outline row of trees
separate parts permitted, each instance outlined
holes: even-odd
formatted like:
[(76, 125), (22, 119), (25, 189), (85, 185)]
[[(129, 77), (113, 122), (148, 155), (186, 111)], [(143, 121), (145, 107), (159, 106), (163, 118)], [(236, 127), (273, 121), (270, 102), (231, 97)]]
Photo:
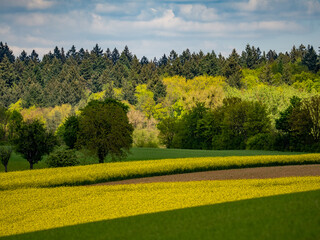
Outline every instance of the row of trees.
[[(2, 108), (0, 114), (1, 139), (3, 144), (13, 144), (15, 150), (23, 156), (30, 163), (30, 169), (33, 169), (33, 165), (40, 161), (45, 154), (49, 154), (59, 142), (59, 136), (70, 149), (77, 148), (79, 149), (84, 148), (88, 149), (98, 156), (100, 163), (103, 163), (108, 154), (114, 159), (125, 157), (132, 144), (132, 136), (133, 128), (128, 120), (127, 113), (128, 107), (120, 102), (112, 99), (108, 99), (104, 101), (91, 101), (81, 112), (78, 116), (69, 116), (56, 135), (52, 131), (48, 131), (43, 123), (37, 119), (23, 121), (21, 114), (16, 111), (12, 112)], [(51, 161), (49, 165), (57, 166), (57, 164), (63, 165), (60, 160), (65, 158), (69, 165), (73, 154), (68, 150), (61, 152), (61, 150), (51, 156)], [(0, 160), (5, 167), (5, 171), (7, 171), (8, 162), (13, 148), (6, 146), (0, 146)], [(60, 163), (52, 164), (55, 158), (59, 158)]]
[(295, 76), (303, 72), (315, 74), (319, 71), (319, 56), (311, 45), (306, 47), (302, 45), (298, 48), (294, 47), (289, 53), (277, 53), (271, 50), (266, 53), (253, 46), (247, 45), (244, 51), (239, 55), (235, 50), (226, 58), (219, 53), (218, 57), (215, 52), (205, 54), (201, 51), (197, 53), (192, 53), (187, 49), (180, 54), (172, 50), (168, 56), (164, 54), (161, 58), (149, 60), (145, 57), (139, 59), (125, 47), (121, 53), (117, 49), (104, 51), (98, 44), (90, 51), (81, 48), (78, 52), (74, 46), (65, 53), (64, 49), (56, 47), (53, 51), (47, 54), (40, 60), (38, 54), (34, 51), (29, 55), (24, 51), (16, 58), (7, 45), (0, 42), (0, 103), (6, 107), (22, 98), (23, 108), (35, 105), (42, 107), (53, 107), (57, 105), (68, 104), (75, 106), (86, 100), (90, 94), (104, 91), (107, 98), (116, 97), (120, 100), (125, 100), (134, 105), (138, 102), (135, 93), (138, 85), (145, 84), (149, 90), (153, 92), (154, 99), (157, 103), (161, 102), (166, 95), (166, 88), (163, 83), (163, 77), (180, 75), (188, 79), (203, 75), (214, 76), (224, 76), (227, 83), (231, 86), (239, 88), (247, 87), (243, 80), (243, 69), (259, 70), (259, 81), (272, 85), (287, 84), (292, 84), (301, 80)]
[(162, 120), (158, 125), (160, 132), (160, 138), (168, 148), (205, 149), (249, 149), (270, 150), (293, 151), (320, 151), (320, 96), (315, 96), (308, 99), (303, 100), (297, 97), (291, 98), (291, 105), (281, 113), (279, 118), (276, 121), (275, 128), (273, 127), (265, 105), (255, 101), (245, 101), (238, 98), (227, 98), (223, 101), (223, 105), (214, 109), (206, 108), (203, 103), (199, 103), (186, 114), (179, 118), (170, 116)]

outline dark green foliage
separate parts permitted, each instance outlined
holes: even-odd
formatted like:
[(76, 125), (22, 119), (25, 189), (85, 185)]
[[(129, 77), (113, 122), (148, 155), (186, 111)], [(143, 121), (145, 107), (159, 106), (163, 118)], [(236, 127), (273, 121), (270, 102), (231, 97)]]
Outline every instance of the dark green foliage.
[[(157, 125), (160, 132), (159, 136), (162, 141), (169, 149), (171, 147), (193, 149), (245, 149), (248, 139), (259, 134), (270, 135), (271, 127), (271, 122), (266, 111), (266, 107), (262, 104), (258, 102), (243, 101), (239, 98), (230, 98), (224, 100), (224, 105), (214, 110), (206, 109), (202, 103), (197, 103), (195, 107), (187, 113), (183, 115), (180, 120), (170, 117), (164, 119)], [(253, 149), (260, 149), (258, 143), (251, 143), (257, 139), (251, 139), (250, 147), (254, 145)], [(274, 140), (266, 145), (272, 146)]]
[(79, 118), (76, 116), (69, 116), (65, 121), (63, 125), (63, 139), (66, 145), (71, 149), (73, 149), (74, 148), (77, 141), (77, 137), (79, 129)]
[(101, 57), (103, 55), (103, 51), (99, 46), (97, 43), (91, 52), (93, 54), (97, 56), (97, 57)]
[(6, 42), (4, 45), (1, 41), (0, 44), (0, 61), (1, 63), (4, 57), (5, 57), (12, 63), (14, 62), (15, 58), (12, 51), (8, 46)]
[(282, 144), (283, 148), (290, 150), (301, 151), (319, 151), (320, 137), (320, 96), (315, 96), (308, 99), (302, 100), (294, 96), (291, 100), (291, 104), (285, 111), (280, 113), (280, 118), (276, 120), (276, 128), (281, 131), (280, 133), (281, 137), (279, 139)]
[(17, 132), (17, 136), (14, 140), (15, 147), (17, 152), (21, 153), (24, 158), (28, 161), (30, 165), (30, 169), (33, 169), (33, 165), (41, 160), (43, 155), (50, 153), (53, 149), (57, 142), (56, 137), (51, 133), (47, 132), (46, 128), (45, 128), (43, 123), (38, 120), (23, 122)]
[(286, 84), (290, 85), (299, 82), (303, 83), (308, 91), (319, 90), (317, 73), (320, 66), (319, 57), (311, 45), (307, 48), (302, 45), (298, 48), (293, 47), (290, 53), (277, 53), (271, 50), (266, 54), (261, 54), (260, 49), (248, 44), (240, 57), (234, 49), (226, 60), (220, 53), (218, 57), (214, 51), (205, 54), (201, 51), (193, 53), (187, 48), (180, 55), (173, 49), (168, 56), (165, 54), (157, 60), (150, 61), (145, 57), (139, 59), (129, 51), (127, 45), (121, 53), (115, 48), (112, 53), (108, 47), (105, 54), (97, 43), (91, 51), (81, 48), (78, 52), (73, 44), (65, 55), (63, 48), (56, 47), (41, 59), (34, 49), (29, 56), (24, 50), (16, 60), (7, 44), (0, 43), (0, 103), (6, 107), (22, 98), (25, 108), (34, 105), (41, 107), (51, 107), (67, 103), (76, 106), (81, 100), (86, 101), (89, 94), (99, 92), (107, 89), (107, 84), (113, 88), (121, 88), (123, 93), (120, 98), (135, 105), (134, 93), (136, 86), (140, 84), (147, 84), (149, 89), (154, 93), (154, 99), (158, 104), (166, 95), (166, 89), (160, 80), (164, 77), (179, 75), (190, 79), (200, 75), (207, 75), (214, 76), (221, 75), (226, 77), (226, 81), (230, 86), (238, 88), (247, 87), (242, 84), (242, 69), (246, 68), (255, 69), (259, 75), (260, 81), (275, 86)]
[(118, 52), (117, 48), (114, 48), (113, 52), (112, 50), (111, 58), (114, 65), (117, 63), (120, 57), (119, 50)]
[(223, 73), (226, 78), (227, 78), (227, 82), (230, 86), (238, 88), (242, 87), (241, 86), (241, 78), (242, 78), (241, 74), (240, 57), (237, 53), (235, 49), (234, 49), (227, 60), (226, 61), (223, 69)]
[[(248, 139), (246, 143), (246, 148), (249, 150), (263, 150), (270, 151), (274, 150), (275, 143), (276, 141), (276, 137), (274, 134), (270, 133), (262, 133), (253, 136)], [(282, 150), (284, 150), (283, 148)]]
[(8, 113), (7, 128), (7, 136), (9, 141), (13, 141), (17, 135), (17, 131), (18, 132), (21, 125), (23, 121), (23, 117), (22, 117), (21, 113), (15, 110), (12, 110), (14, 111)]
[(107, 99), (103, 102), (97, 101), (91, 101), (81, 112), (79, 119), (79, 131), (77, 143), (77, 147), (84, 147), (95, 152), (99, 159), (99, 163), (103, 163), (106, 156), (110, 154), (113, 159), (125, 157), (132, 144), (132, 137), (133, 127), (129, 122), (126, 114), (128, 109), (128, 107), (122, 103), (112, 99)]
[(317, 72), (318, 69), (317, 64), (317, 56), (316, 52), (313, 47), (309, 45), (307, 50), (302, 60), (302, 64), (306, 65), (310, 71), (315, 72)]
[(217, 109), (217, 113), (219, 116), (221, 122), (220, 129), (221, 133), (213, 138), (213, 149), (244, 149), (246, 146), (246, 141), (251, 137), (257, 134), (262, 133), (267, 133), (270, 131), (271, 125), (270, 119), (268, 117), (265, 106), (257, 102), (253, 102), (241, 101), (241, 99), (236, 98), (224, 99), (224, 104), (221, 108)]
[(173, 117), (169, 116), (170, 117), (165, 118), (161, 121), (159, 123), (157, 126), (157, 127), (159, 130), (160, 131), (159, 138), (164, 145), (168, 148), (170, 148), (174, 147), (173, 143), (175, 135), (177, 131), (177, 119)]
[(11, 157), (12, 149), (10, 146), (0, 146), (0, 160), (3, 165), (5, 169), (5, 172), (7, 172), (7, 167), (10, 157)]
[(176, 145), (177, 143), (180, 148), (189, 149), (202, 149), (203, 141), (201, 134), (201, 132), (199, 132), (197, 128), (198, 126), (198, 122), (202, 119), (203, 119), (208, 110), (207, 109), (202, 103), (197, 103), (195, 107), (192, 110), (182, 117), (177, 126), (178, 130), (175, 137), (175, 143)]
[(50, 167), (61, 167), (74, 166), (79, 165), (80, 161), (78, 160), (76, 155), (75, 150), (59, 148), (54, 151), (50, 153), (46, 160), (46, 164)]

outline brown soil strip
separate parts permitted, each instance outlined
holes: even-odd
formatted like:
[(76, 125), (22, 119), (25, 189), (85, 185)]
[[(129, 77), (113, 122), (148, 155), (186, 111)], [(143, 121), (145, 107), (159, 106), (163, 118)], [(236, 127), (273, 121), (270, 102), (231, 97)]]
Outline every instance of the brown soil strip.
[(268, 167), (248, 168), (238, 169), (222, 170), (210, 171), (179, 174), (160, 176), (132, 179), (117, 181), (95, 184), (93, 185), (107, 185), (130, 184), (146, 183), (159, 182), (181, 182), (190, 181), (213, 180), (242, 179), (254, 179), (277, 178), (281, 177), (304, 176), (320, 176), (320, 164), (316, 164), (312, 165), (302, 165), (284, 166)]

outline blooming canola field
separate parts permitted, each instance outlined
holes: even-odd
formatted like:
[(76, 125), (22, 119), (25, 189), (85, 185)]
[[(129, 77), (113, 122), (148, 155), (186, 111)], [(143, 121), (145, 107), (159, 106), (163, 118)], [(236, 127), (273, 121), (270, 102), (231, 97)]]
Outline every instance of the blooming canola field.
[(3, 173), (0, 173), (0, 237), (85, 223), (111, 219), (119, 219), (126, 217), (194, 207), (271, 196), (316, 190), (320, 189), (320, 177), (294, 177), (270, 179), (255, 179), (212, 181), (172, 182), (120, 185), (107, 185), (87, 186), (87, 184), (138, 177), (210, 170), (264, 166), (320, 163), (320, 154), (306, 154), (302, 155), (227, 157), (188, 158), (127, 162), (118, 162), (83, 166)]
[(1, 205), (0, 210), (0, 236), (10, 235), (85, 223), (103, 220), (171, 210), (184, 208), (214, 204), (268, 196), (320, 189), (320, 177), (290, 177), (288, 178), (266, 179), (234, 180), (212, 181), (184, 182), (139, 184), (108, 186), (86, 186), (66, 187), (44, 188), (34, 188), (5, 190), (0, 192)]
[(0, 190), (4, 190), (24, 188), (37, 187), (74, 186), (117, 180), (141, 177), (201, 171), (212, 170), (250, 167), (307, 164), (311, 163), (316, 164), (320, 164), (320, 154), (303, 154), (301, 155), (283, 155), (261, 156), (249, 156), (217, 157), (187, 158), (142, 161), (120, 162), (61, 168), (41, 169), (31, 171), (11, 172), (5, 174), (0, 172)]

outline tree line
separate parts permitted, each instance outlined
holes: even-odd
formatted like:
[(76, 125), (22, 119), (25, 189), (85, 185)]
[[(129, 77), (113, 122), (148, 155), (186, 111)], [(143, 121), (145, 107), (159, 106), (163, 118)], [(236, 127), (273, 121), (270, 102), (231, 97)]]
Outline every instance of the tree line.
[(222, 105), (214, 109), (207, 108), (204, 104), (200, 102), (188, 112), (180, 118), (170, 116), (161, 121), (158, 125), (160, 132), (160, 138), (167, 148), (204, 149), (217, 149), (215, 150), (234, 149), (269, 150), (288, 151), (320, 152), (320, 96), (314, 96), (304, 100), (295, 96), (290, 99), (290, 106), (280, 113), (280, 117), (275, 122), (275, 128), (272, 123), (267, 111), (266, 105), (257, 101), (246, 101), (236, 97), (230, 98), (225, 98)]
[[(6, 173), (9, 160), (13, 149), (24, 157), (30, 163), (30, 170), (37, 163), (42, 160), (43, 155), (50, 154), (47, 160), (47, 166), (54, 167), (70, 166), (79, 164), (74, 150), (84, 148), (89, 150), (99, 158), (99, 163), (103, 163), (105, 158), (110, 155), (113, 160), (124, 158), (132, 145), (132, 136), (133, 128), (128, 119), (127, 114), (128, 106), (114, 99), (107, 99), (103, 101), (92, 101), (76, 115), (69, 116), (60, 127), (57, 133), (48, 130), (43, 122), (38, 119), (24, 120), (21, 114), (16, 111), (10, 111), (4, 108), (0, 108), (0, 139), (2, 144), (0, 146), (0, 161), (4, 165)], [(68, 148), (55, 148), (59, 145), (66, 145)]]
[(154, 100), (158, 103), (164, 99), (167, 93), (163, 81), (164, 77), (180, 76), (190, 79), (199, 76), (223, 76), (228, 85), (239, 89), (247, 87), (243, 80), (243, 69), (256, 70), (259, 74), (259, 81), (270, 85), (293, 84), (309, 79), (314, 80), (320, 68), (319, 57), (313, 46), (300, 45), (297, 49), (294, 45), (289, 53), (277, 53), (273, 50), (263, 52), (258, 48), (248, 45), (239, 55), (234, 49), (228, 57), (224, 57), (220, 54), (218, 55), (213, 51), (205, 54), (201, 50), (197, 53), (191, 53), (188, 48), (180, 54), (173, 50), (167, 55), (150, 60), (145, 57), (138, 59), (126, 46), (121, 53), (115, 48), (111, 51), (108, 47), (105, 52), (97, 43), (90, 52), (82, 48), (77, 51), (75, 45), (65, 52), (63, 48), (55, 47), (53, 51), (44, 55), (41, 60), (34, 49), (29, 56), (24, 50), (19, 56), (15, 57), (7, 44), (0, 43), (0, 104), (7, 107), (21, 99), (23, 107), (27, 108), (34, 105), (40, 107), (53, 107), (58, 105), (67, 104), (74, 106), (81, 105), (89, 95), (103, 91), (107, 98), (116, 98), (127, 101), (133, 105), (137, 104), (136, 90), (139, 85), (146, 84), (148, 90), (152, 91)]
[[(98, 146), (108, 146), (107, 142), (94, 141), (94, 129), (86, 128), (81, 119), (88, 115), (87, 121), (102, 127), (96, 133), (113, 133), (109, 123), (105, 125), (94, 118), (100, 105), (104, 107), (97, 112), (105, 112), (103, 108), (108, 108), (103, 102), (116, 101), (126, 114), (119, 123), (125, 123), (127, 127), (121, 127), (115, 132), (120, 132), (125, 128), (130, 138), (121, 140), (127, 150), (132, 143), (136, 146), (158, 146), (162, 144), (169, 148), (214, 149), (251, 149), (305, 151), (319, 151), (318, 108), (320, 85), (320, 70), (319, 56), (311, 45), (292, 47), (291, 52), (277, 53), (272, 50), (266, 53), (255, 47), (248, 44), (240, 55), (234, 49), (228, 57), (216, 55), (214, 51), (205, 54), (202, 52), (192, 53), (187, 49), (179, 55), (173, 49), (168, 56), (164, 54), (160, 59), (149, 60), (145, 57), (139, 59), (129, 51), (127, 45), (121, 53), (116, 49), (103, 51), (97, 43), (91, 51), (81, 49), (77, 51), (73, 45), (66, 53), (57, 47), (40, 59), (35, 50), (29, 55), (24, 51), (16, 58), (7, 44), (0, 43), (0, 140), (4, 142), (18, 138), (24, 131), (25, 135), (29, 131), (23, 128), (34, 122), (31, 132), (44, 128), (42, 139), (49, 134), (51, 140), (44, 145), (50, 147), (42, 153), (50, 152), (58, 140), (72, 149), (81, 146), (91, 149), (102, 163), (104, 155), (112, 155), (119, 158), (126, 153), (114, 147), (111, 152)], [(71, 150), (56, 153), (60, 158), (73, 159)], [(10, 149), (2, 152), (5, 160)], [(102, 118), (108, 119), (110, 114)], [(61, 163), (55, 162), (56, 167)], [(32, 143), (30, 147), (38, 145)], [(129, 107), (124, 107), (123, 102)]]

